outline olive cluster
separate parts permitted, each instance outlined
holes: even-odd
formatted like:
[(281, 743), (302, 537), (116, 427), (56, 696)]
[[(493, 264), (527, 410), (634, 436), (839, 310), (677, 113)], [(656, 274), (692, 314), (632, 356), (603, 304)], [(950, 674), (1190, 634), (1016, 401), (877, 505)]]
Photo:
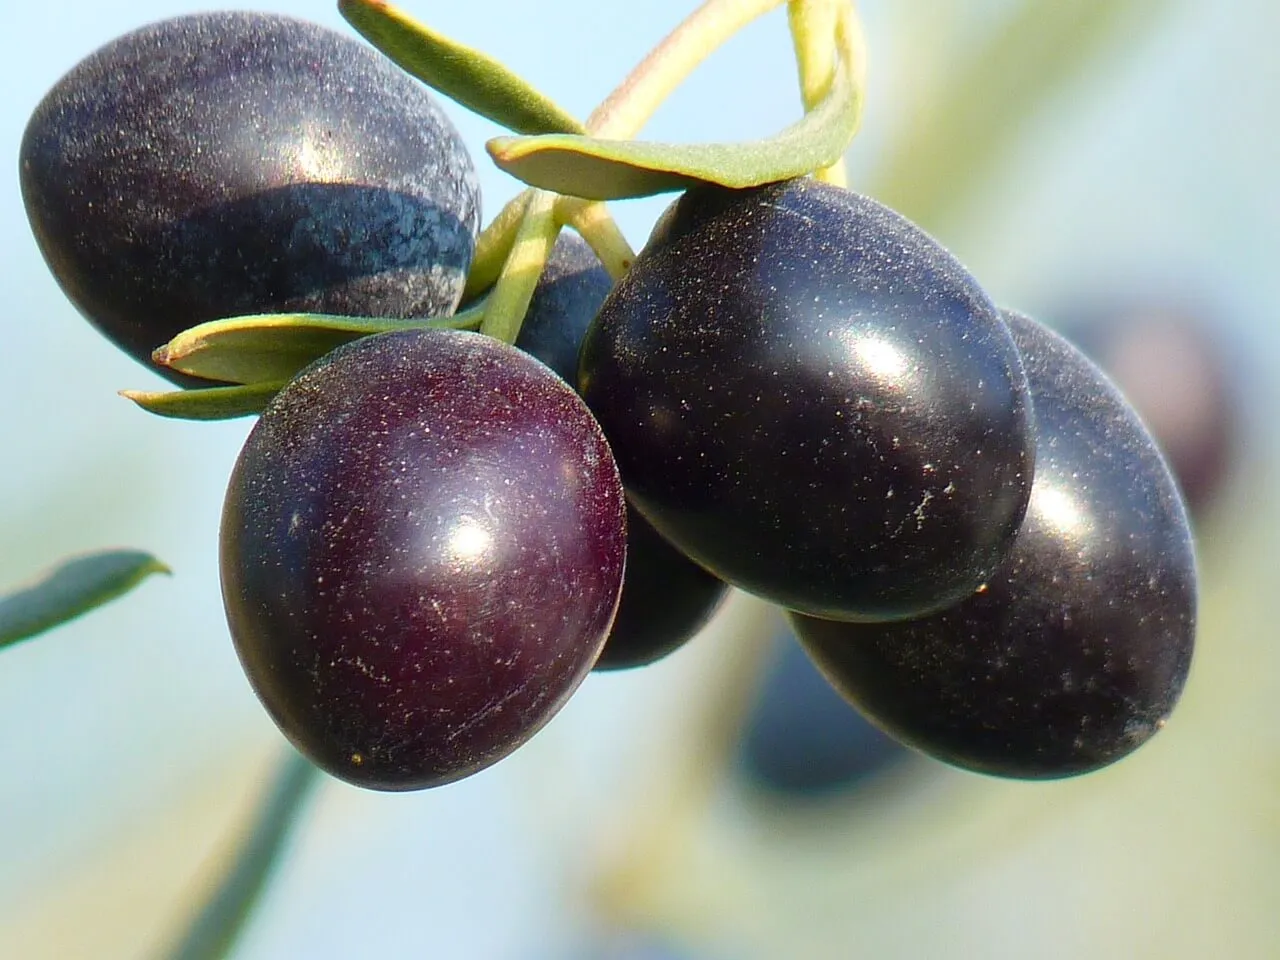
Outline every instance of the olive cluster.
[[(403, 329), (357, 339), (325, 354), (286, 383), (262, 411), (231, 474), (221, 527), (221, 581), (231, 635), (255, 691), (293, 744), (335, 776), (376, 789), (426, 788), (474, 773), (512, 752), (552, 717), (592, 669), (649, 664), (698, 632), (733, 586), (785, 608), (804, 647), (837, 689), (895, 738), (963, 767), (1013, 777), (1055, 777), (1093, 770), (1135, 749), (1165, 722), (1185, 682), (1193, 647), (1196, 576), (1187, 516), (1166, 464), (1131, 407), (1090, 361), (1041, 324), (997, 307), (964, 268), (925, 232), (873, 200), (806, 177), (737, 191), (708, 185), (688, 190), (667, 210), (631, 269), (615, 286), (582, 241), (558, 241), (514, 346), (467, 330), (429, 329), (419, 321), (458, 310), (480, 223), (478, 186), (468, 151), (429, 93), (371, 49), (313, 25), (271, 15), (215, 13), (163, 21), (116, 40), (64, 76), (35, 111), (22, 146), (21, 184), (36, 240), (68, 297), (104, 334), (141, 361), (186, 327), (227, 316), (295, 312), (404, 319)], [(184, 387), (203, 384), (157, 366)]]

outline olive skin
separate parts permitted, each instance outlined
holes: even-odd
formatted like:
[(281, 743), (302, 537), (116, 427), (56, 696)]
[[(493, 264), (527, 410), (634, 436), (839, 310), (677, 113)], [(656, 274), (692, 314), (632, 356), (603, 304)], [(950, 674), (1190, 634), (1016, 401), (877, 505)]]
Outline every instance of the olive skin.
[(180, 384), (206, 384), (151, 363), (151, 352), (182, 330), (208, 320), (244, 314), (298, 311), (403, 318), (449, 315), (460, 299), (481, 219), (475, 168), (459, 136), (428, 91), (371, 47), (311, 23), (269, 14), (220, 11), (160, 21), (120, 37), (81, 61), (50, 90), (31, 116), (20, 149), (20, 183), (26, 211), (40, 250), (65, 293), (87, 319), (127, 353)]
[(323, 769), (356, 785), (386, 790), (422, 789), (465, 777), (501, 759), (529, 738), (560, 708), (595, 663), (614, 616), (623, 577), (626, 539), (623, 491), (613, 459), (595, 420), (570, 387), (530, 356), (489, 337), (457, 331), (410, 330), (365, 338), (339, 348), (311, 365), (272, 400), (253, 429), (235, 465), (223, 509), (220, 562), (224, 602), (231, 634), (251, 684), (286, 736)]
[(949, 763), (981, 773), (1028, 779), (1064, 777), (1096, 770), (1134, 751), (1163, 726), (1183, 690), (1194, 647), (1197, 577), (1188, 518), (1169, 469), (1133, 409), (1096, 366), (1055, 333), (1027, 318), (1006, 314), (1027, 370), (1036, 414), (1039, 449), (1031, 503), (1009, 559), (979, 593), (955, 607), (926, 619), (890, 624), (841, 624), (792, 615), (798, 637), (830, 681), (873, 721), (905, 743)]
[[(656, 662), (687, 642), (708, 622), (728, 593), (727, 585), (688, 559), (662, 537), (630, 504), (627, 510), (628, 548), (623, 589), (612, 631), (594, 669), (602, 671), (640, 667)], [(534, 292), (515, 345), (541, 360), (569, 383), (575, 382), (581, 341), (614, 283), (588, 244), (576, 235), (561, 233)]]
[(740, 191), (711, 188), (690, 191), (665, 215), (628, 275), (615, 286), (588, 332), (580, 353), (579, 388), (610, 440), (632, 502), (665, 538), (717, 577), (786, 608), (842, 620), (893, 620), (940, 609), (972, 593), (1004, 558), (1024, 513), (1034, 470), (1034, 442), (1022, 363), (997, 309), (952, 256), (917, 227), (868, 198), (808, 179)]
[(588, 244), (579, 237), (565, 232), (558, 237), (535, 289), (515, 343), (520, 348), (541, 360), (570, 384), (576, 384), (579, 349), (586, 330), (613, 286), (613, 281)]
[(627, 564), (619, 607), (607, 641), (595, 667), (597, 671), (627, 669), (651, 665), (684, 645), (709, 622), (728, 595), (728, 585), (692, 562), (661, 536), (632, 506), (628, 505), (627, 516), (628, 535)]

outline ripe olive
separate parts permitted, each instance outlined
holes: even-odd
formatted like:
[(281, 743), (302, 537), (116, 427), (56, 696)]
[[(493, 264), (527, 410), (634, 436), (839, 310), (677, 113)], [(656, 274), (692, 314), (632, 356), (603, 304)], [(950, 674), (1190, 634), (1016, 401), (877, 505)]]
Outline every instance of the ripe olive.
[(833, 684), (876, 723), (906, 743), (950, 763), (984, 773), (1023, 778), (1053, 778), (1089, 772), (1128, 755), (1164, 725), (1185, 684), (1193, 652), (1197, 589), (1196, 568), (1187, 515), (1168, 467), (1131, 406), (1093, 363), (1059, 336), (1024, 316), (1006, 315), (1023, 356), (1035, 408), (1038, 442), (1036, 474), (1030, 505), (1010, 556), (979, 592), (954, 607), (927, 618), (890, 624), (845, 624), (792, 615), (798, 637)]
[(180, 383), (198, 382), (150, 363), (151, 352), (182, 330), (204, 321), (243, 314), (298, 311), (408, 318), (450, 314), (458, 304), (480, 220), (478, 185), (468, 152), (432, 95), (373, 48), (314, 24), (270, 14), (221, 12), (179, 17), (152, 24), (110, 42), (78, 64), (52, 88), (31, 116), (20, 149), (20, 180), (25, 206), (36, 240), (55, 278), (76, 307), (120, 348)]
[(624, 500), (616, 466), (595, 420), (569, 385), (523, 352), (485, 336), (457, 331), (409, 330), (356, 340), (318, 360), (275, 396), (250, 434), (229, 481), (222, 522), (221, 565), (224, 600), (233, 640), (253, 687), (287, 736), (322, 768), (355, 784), (387, 790), (430, 787), (469, 775), (510, 753), (547, 722), (589, 672), (605, 641), (621, 590), (626, 544)]
[(870, 199), (810, 179), (739, 191), (711, 188), (690, 191), (666, 214), (629, 273), (614, 287), (589, 330), (580, 353), (579, 388), (609, 437), (632, 502), (663, 536), (719, 578), (787, 608), (842, 620), (898, 619), (942, 608), (973, 592), (1005, 557), (1024, 512), (1034, 470), (1034, 441), (1022, 363), (999, 312), (957, 260), (919, 228)]
[[(727, 594), (727, 586), (670, 545), (633, 507), (627, 507), (628, 545), (626, 571), (618, 611), (608, 640), (595, 667), (601, 671), (645, 666), (676, 650), (705, 625)], [(570, 383), (575, 382), (580, 346), (584, 335), (614, 283), (590, 247), (578, 236), (565, 233), (559, 237), (536, 288), (515, 344), (539, 359)]]

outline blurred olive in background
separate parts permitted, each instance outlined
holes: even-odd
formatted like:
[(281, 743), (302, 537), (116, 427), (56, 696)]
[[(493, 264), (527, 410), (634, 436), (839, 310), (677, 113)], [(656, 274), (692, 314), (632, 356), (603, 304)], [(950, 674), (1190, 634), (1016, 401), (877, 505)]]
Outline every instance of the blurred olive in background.
[(761, 680), (744, 724), (734, 767), (738, 779), (748, 788), (767, 800), (783, 803), (822, 799), (835, 800), (889, 768), (915, 758), (913, 753), (870, 723), (839, 694), (823, 676), (788, 630), (773, 637)]
[(1202, 526), (1239, 470), (1244, 441), (1242, 421), (1249, 384), (1245, 362), (1217, 312), (1204, 298), (1178, 297), (1155, 291), (1137, 291), (1127, 294), (1099, 295), (1051, 313), (1060, 331), (1082, 349), (1110, 376), (1142, 416), (1164, 453), (1181, 488), (1194, 521)]

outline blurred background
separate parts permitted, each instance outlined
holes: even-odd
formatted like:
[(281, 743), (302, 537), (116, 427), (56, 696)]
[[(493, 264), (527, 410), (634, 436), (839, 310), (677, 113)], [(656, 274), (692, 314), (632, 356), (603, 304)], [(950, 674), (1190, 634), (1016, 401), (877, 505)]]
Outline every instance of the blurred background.
[[(1280, 957), (1280, 646), (1268, 607), (1279, 585), (1276, 397), (1280, 360), (1274, 281), (1280, 222), (1276, 182), (1279, 7), (1266, 0), (1078, 0), (864, 0), (870, 62), (865, 126), (849, 155), (852, 183), (924, 224), (957, 253), (996, 298), (1075, 334), (1120, 380), (1164, 442), (1193, 502), (1204, 584), (1197, 658), (1183, 702), (1166, 731), (1119, 766), (1068, 783), (1010, 784), (942, 768), (888, 742), (824, 689), (769, 610), (737, 598), (698, 640), (650, 669), (590, 678), (558, 718), (515, 756), (465, 782), (417, 795), (380, 795), (322, 781), (234, 956), (239, 958), (436, 957), (475, 960), (753, 960), (757, 958)], [(150, 549), (176, 571), (103, 610), (0, 657), (0, 958), (151, 957), (181, 931), (242, 836), (285, 745), (244, 681), (225, 629), (217, 582), (216, 531), (225, 481), (250, 421), (201, 425), (151, 418), (114, 394), (123, 387), (159, 389), (161, 381), (113, 349), (68, 305), (44, 266), (25, 221), (16, 178), (18, 146), (29, 112), (63, 72), (102, 43), (150, 20), (207, 7), (178, 0), (70, 0), (0, 7), (0, 152), (12, 165), (0, 197), (0, 282), (6, 294), (0, 368), (0, 591), (68, 553), (115, 545)], [(434, 4), (406, 0), (405, 9), (443, 32), (494, 54), (581, 117), (693, 6), (677, 1)], [(722, 140), (761, 137), (795, 120), (800, 106), (784, 13), (772, 13), (715, 54), (643, 131), (652, 140)], [(480, 167), (486, 218), (519, 188), (487, 164), (481, 145), (498, 130), (449, 106)], [(666, 200), (614, 204), (615, 215), (637, 248)], [(348, 30), (331, 3), (280, 0), (257, 5)]]

